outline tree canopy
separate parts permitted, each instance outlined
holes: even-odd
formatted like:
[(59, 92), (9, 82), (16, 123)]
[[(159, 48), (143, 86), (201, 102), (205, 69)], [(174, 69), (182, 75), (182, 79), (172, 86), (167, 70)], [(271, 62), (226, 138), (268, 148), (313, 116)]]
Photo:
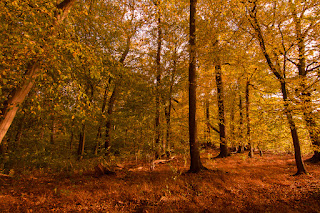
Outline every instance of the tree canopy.
[(300, 156), (309, 153), (314, 153), (313, 161), (319, 162), (320, 128), (319, 100), (320, 58), (320, 3), (315, 0), (283, 0), (279, 1), (263, 0), (241, 1), (201, 0), (181, 1), (155, 0), (122, 0), (118, 1), (104, 0), (48, 0), (1, 0), (0, 5), (0, 150), (1, 157), (0, 171), (7, 171), (18, 165), (31, 166), (46, 166), (76, 158), (97, 158), (109, 161), (116, 157), (131, 157), (152, 160), (177, 153), (187, 156), (191, 153), (191, 170), (198, 171), (195, 167), (202, 167), (200, 160), (201, 149), (222, 147), (225, 153), (220, 156), (226, 157), (232, 152), (242, 152), (242, 148), (254, 150), (295, 153), (298, 173), (306, 173)]

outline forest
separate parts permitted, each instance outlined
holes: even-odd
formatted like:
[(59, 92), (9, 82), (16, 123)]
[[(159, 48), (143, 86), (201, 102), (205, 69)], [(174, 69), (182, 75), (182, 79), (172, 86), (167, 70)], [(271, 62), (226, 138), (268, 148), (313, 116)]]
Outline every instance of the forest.
[(320, 212), (320, 2), (315, 0), (81, 0), (0, 0), (0, 212), (259, 212)]

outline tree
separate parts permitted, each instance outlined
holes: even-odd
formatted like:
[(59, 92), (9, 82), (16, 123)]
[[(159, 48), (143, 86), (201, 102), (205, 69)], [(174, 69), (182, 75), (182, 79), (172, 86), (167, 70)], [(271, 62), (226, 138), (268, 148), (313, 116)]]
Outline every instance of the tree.
[(190, 0), (190, 29), (189, 42), (190, 48), (189, 57), (189, 134), (190, 152), (191, 162), (189, 172), (197, 173), (205, 167), (201, 164), (199, 147), (198, 148), (197, 134), (196, 111), (196, 99), (197, 101), (196, 94), (197, 83), (196, 66), (196, 8), (197, 0)]
[[(21, 85), (18, 86), (10, 92), (5, 102), (2, 107), (0, 116), (2, 117), (0, 124), (0, 145), (7, 132), (18, 110), (19, 106), (24, 100), (32, 88), (36, 79), (37, 75), (39, 74), (40, 68), (41, 59), (42, 55), (40, 54), (35, 56), (36, 59), (29, 61), (27, 68), (26, 66), (26, 71), (24, 75), (24, 80)], [(53, 23), (53, 28), (58, 28), (61, 23), (67, 16), (69, 12), (76, 0), (64, 0), (56, 6), (57, 11), (55, 14), (55, 20)], [(43, 52), (49, 51), (44, 48), (43, 47)], [(52, 33), (49, 29), (48, 34)], [(4, 4), (7, 5), (7, 3)]]
[(156, 63), (156, 68), (157, 72), (156, 77), (156, 102), (155, 123), (155, 130), (156, 134), (155, 143), (155, 157), (156, 159), (160, 157), (160, 138), (161, 134), (160, 127), (160, 114), (161, 84), (162, 69), (161, 66), (161, 57), (162, 37), (162, 29), (161, 24), (162, 26), (161, 19), (161, 10), (160, 6), (161, 2), (160, 0), (156, 0), (154, 3), (157, 8), (157, 42)]
[[(320, 18), (312, 18), (313, 12), (312, 10), (316, 8), (316, 3), (311, 1), (312, 2), (305, 3), (305, 8), (298, 12), (298, 2), (289, 1), (290, 10), (294, 25), (295, 31), (296, 44), (298, 51), (298, 56), (296, 60), (287, 59), (297, 68), (299, 77), (299, 86), (296, 90), (296, 92), (301, 101), (304, 118), (309, 135), (312, 143), (315, 148), (312, 158), (308, 160), (316, 163), (320, 161), (320, 153), (318, 149), (320, 145), (320, 128), (317, 124), (315, 120), (314, 110), (312, 106), (312, 99), (311, 95), (313, 87), (314, 82), (310, 82), (307, 75), (320, 67), (320, 64), (314, 60), (314, 57), (307, 54), (307, 52), (312, 52), (313, 48), (312, 41), (314, 41), (308, 33), (316, 30), (317, 25), (319, 25)], [(306, 40), (311, 40), (310, 47), (306, 48)], [(306, 21), (309, 25), (305, 28), (304, 28)], [(311, 12), (311, 14), (307, 14), (307, 10)]]
[(291, 135), (294, 147), (296, 164), (297, 168), (297, 175), (301, 174), (306, 173), (306, 170), (303, 163), (301, 153), (300, 143), (297, 131), (297, 128), (292, 115), (292, 111), (289, 105), (290, 101), (288, 95), (287, 85), (286, 80), (286, 73), (284, 69), (282, 73), (280, 70), (280, 66), (278, 61), (278, 57), (275, 53), (275, 62), (272, 62), (272, 59), (266, 48), (265, 41), (257, 16), (257, 3), (257, 1), (250, 2), (250, 8), (248, 8), (250, 19), (250, 23), (255, 32), (256, 38), (258, 41), (262, 52), (265, 58), (270, 69), (274, 75), (279, 81), (282, 95), (284, 104), (284, 111), (287, 118), (291, 133)]
[(228, 150), (226, 138), (225, 123), (225, 114), (224, 95), (223, 84), (222, 79), (221, 62), (219, 57), (215, 63), (216, 80), (217, 90), (218, 113), (219, 123), (220, 146), (220, 152), (218, 156), (216, 157), (221, 157), (223, 158), (228, 156)]

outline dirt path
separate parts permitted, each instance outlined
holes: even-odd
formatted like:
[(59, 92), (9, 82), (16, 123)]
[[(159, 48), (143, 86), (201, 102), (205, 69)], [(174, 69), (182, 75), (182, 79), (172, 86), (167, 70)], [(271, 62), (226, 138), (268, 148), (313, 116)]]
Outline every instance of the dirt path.
[(246, 155), (235, 155), (225, 159), (209, 159), (203, 158), (204, 164), (212, 170), (196, 174), (185, 174), (186, 169), (184, 160), (178, 158), (166, 164), (158, 164), (153, 172), (149, 172), (149, 168), (138, 165), (130, 170), (125, 169), (116, 172), (116, 175), (96, 177), (89, 173), (81, 176), (73, 175), (67, 177), (63, 174), (57, 175), (23, 176), (14, 178), (0, 177), (0, 212), (136, 212), (265, 212), (320, 212), (320, 165), (306, 164), (307, 168), (310, 174), (301, 176), (291, 176), (295, 171), (293, 156), (285, 155), (268, 155), (251, 159), (246, 158)]

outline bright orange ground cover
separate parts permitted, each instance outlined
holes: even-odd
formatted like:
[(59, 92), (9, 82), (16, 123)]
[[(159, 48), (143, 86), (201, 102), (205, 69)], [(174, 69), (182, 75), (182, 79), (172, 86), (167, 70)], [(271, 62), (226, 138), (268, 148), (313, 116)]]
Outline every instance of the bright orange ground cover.
[(117, 170), (115, 175), (95, 177), (91, 171), (81, 175), (48, 174), (23, 176), (13, 178), (0, 178), (0, 212), (132, 212), (269, 212), (320, 212), (320, 164), (306, 164), (309, 175), (291, 176), (295, 171), (293, 155), (281, 155), (267, 154), (263, 157), (257, 156), (252, 159), (247, 158), (245, 154), (239, 154), (223, 159), (208, 159), (209, 154), (205, 153), (202, 159), (204, 165), (211, 169), (197, 174), (188, 174), (184, 172), (188, 169), (183, 158), (179, 157), (169, 163), (157, 165), (153, 171), (149, 171), (148, 164), (139, 163), (123, 162), (125, 169)]

